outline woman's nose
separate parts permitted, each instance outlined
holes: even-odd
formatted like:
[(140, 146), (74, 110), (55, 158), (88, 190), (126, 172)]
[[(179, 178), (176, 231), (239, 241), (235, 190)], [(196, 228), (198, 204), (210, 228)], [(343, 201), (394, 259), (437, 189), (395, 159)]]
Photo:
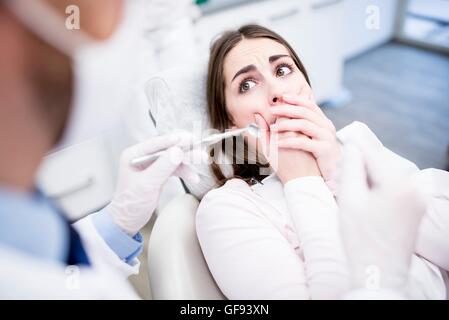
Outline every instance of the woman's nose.
[(282, 96), (288, 89), (284, 83), (280, 82), (278, 78), (272, 77), (267, 77), (267, 87), (268, 99), (269, 105), (273, 105), (272, 106), (280, 104), (283, 100)]
[(268, 93), (268, 101), (271, 106), (274, 106), (280, 104), (283, 100), (282, 96), (285, 92), (285, 88), (276, 83), (273, 83)]

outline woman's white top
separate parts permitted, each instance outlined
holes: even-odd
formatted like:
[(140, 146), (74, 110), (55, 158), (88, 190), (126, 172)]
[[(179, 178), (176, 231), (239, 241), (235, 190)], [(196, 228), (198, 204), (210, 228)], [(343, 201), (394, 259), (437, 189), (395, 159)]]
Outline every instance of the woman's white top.
[[(294, 179), (283, 185), (276, 175), (272, 175), (252, 187), (240, 179), (231, 179), (222, 187), (211, 191), (204, 197), (198, 209), (196, 224), (199, 241), (210, 271), (224, 295), (230, 299), (339, 299), (349, 288), (349, 273), (338, 227), (338, 207), (333, 193), (321, 177), (313, 176)], [(413, 256), (407, 292), (409, 298), (426, 299), (446, 299), (445, 281), (439, 267), (449, 270), (449, 173), (438, 170), (420, 171), (415, 165), (384, 148), (376, 137), (364, 124), (356, 122), (339, 131), (337, 135), (343, 144), (353, 137), (384, 150), (394, 166), (400, 164), (402, 169), (418, 176), (423, 180), (423, 187), (427, 192), (431, 204), (422, 224), (416, 252)], [(438, 187), (431, 181), (441, 176)], [(440, 198), (443, 189), (447, 198)]]

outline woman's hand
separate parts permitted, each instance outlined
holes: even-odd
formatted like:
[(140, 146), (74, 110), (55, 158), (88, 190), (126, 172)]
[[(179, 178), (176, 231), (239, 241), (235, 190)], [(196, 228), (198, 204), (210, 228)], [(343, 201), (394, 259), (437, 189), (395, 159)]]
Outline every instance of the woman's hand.
[[(268, 127), (260, 115), (255, 115), (255, 121), (264, 132), (261, 143), (263, 152), (270, 163), (270, 165), (281, 181), (284, 184), (293, 179), (306, 176), (321, 176), (316, 160), (312, 154), (303, 150), (298, 149), (284, 148), (281, 149), (277, 148), (277, 142), (281, 139), (306, 137), (302, 133), (296, 132), (283, 132), (272, 134), (268, 137)], [(280, 117), (276, 119), (276, 123), (280, 124), (290, 119)]]
[(327, 118), (319, 107), (310, 99), (305, 98), (299, 95), (283, 95), (283, 101), (290, 105), (273, 106), (270, 110), (274, 116), (288, 118), (286, 121), (277, 122), (269, 127), (271, 131), (281, 133), (287, 131), (301, 133), (301, 135), (295, 136), (281, 136), (278, 142), (278, 147), (284, 149), (292, 149), (303, 150), (312, 153), (316, 160), (320, 171), (325, 181), (333, 180), (334, 174), (337, 168), (337, 163), (341, 155), (340, 145), (336, 137), (336, 130), (332, 122)]
[[(272, 160), (270, 163), (279, 178), (284, 185), (287, 182), (296, 178), (308, 176), (321, 176), (321, 174), (316, 160), (311, 153), (299, 149), (287, 148), (277, 148), (277, 156), (276, 160)], [(291, 132), (280, 132), (277, 136), (277, 143), (287, 139), (308, 138), (301, 133), (289, 131)], [(284, 118), (278, 118), (275, 124), (281, 124), (290, 119)]]

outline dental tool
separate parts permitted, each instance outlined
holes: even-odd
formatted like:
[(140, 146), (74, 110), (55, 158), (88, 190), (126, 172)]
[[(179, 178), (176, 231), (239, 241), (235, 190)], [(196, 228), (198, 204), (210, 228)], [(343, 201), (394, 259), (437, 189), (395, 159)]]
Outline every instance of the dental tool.
[[(213, 134), (191, 144), (185, 147), (180, 148), (184, 151), (189, 151), (202, 146), (207, 146), (212, 145), (224, 139), (231, 137), (240, 135), (247, 132), (252, 136), (256, 138), (260, 136), (260, 129), (256, 124), (252, 123), (247, 126), (247, 127), (230, 131), (229, 131), (223, 133)], [(153, 162), (161, 155), (165, 152), (165, 150), (135, 158), (130, 162), (132, 166), (137, 166)]]

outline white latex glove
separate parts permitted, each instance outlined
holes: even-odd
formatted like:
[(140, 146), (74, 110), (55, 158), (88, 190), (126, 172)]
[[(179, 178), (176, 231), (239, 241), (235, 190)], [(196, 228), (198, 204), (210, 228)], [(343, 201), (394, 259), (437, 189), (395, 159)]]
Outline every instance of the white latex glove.
[(338, 200), (340, 211), (340, 221), (344, 243), (351, 269), (354, 288), (393, 290), (401, 293), (407, 282), (409, 265), (414, 251), (416, 235), (420, 221), (425, 211), (425, 201), (408, 177), (384, 161), (381, 151), (364, 150), (362, 146), (344, 145), (343, 154), (343, 164), (341, 170), (339, 195)]
[[(130, 236), (134, 236), (150, 219), (157, 205), (162, 187), (166, 182), (170, 176), (178, 176), (186, 180), (194, 183), (199, 181), (199, 177), (189, 164), (183, 163), (185, 155), (179, 146), (187, 141), (178, 135), (166, 135), (152, 138), (134, 146), (130, 147), (122, 152), (120, 162), (117, 186), (111, 202), (107, 209), (116, 224)], [(154, 162), (148, 166), (144, 167), (135, 167), (130, 165), (130, 161), (135, 158), (159, 151), (166, 149), (168, 150)]]

